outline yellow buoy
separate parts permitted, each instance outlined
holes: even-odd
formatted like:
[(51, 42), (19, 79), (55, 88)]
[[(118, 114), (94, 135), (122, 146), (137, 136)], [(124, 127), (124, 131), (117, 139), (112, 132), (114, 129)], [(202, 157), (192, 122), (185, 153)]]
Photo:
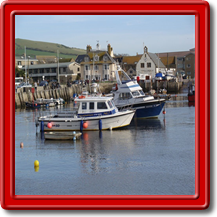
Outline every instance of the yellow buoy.
[(23, 142), (20, 143), (20, 148), (23, 148)]
[(39, 167), (39, 161), (37, 160), (35, 160), (34, 165), (35, 167)]

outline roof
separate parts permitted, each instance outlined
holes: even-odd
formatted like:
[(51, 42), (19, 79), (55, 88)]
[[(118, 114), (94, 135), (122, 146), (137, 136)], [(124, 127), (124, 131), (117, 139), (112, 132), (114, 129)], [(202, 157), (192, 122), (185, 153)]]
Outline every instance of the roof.
[[(138, 54), (140, 55), (132, 56), (124, 56), (122, 61), (124, 65), (125, 64), (132, 65), (136, 65), (139, 61), (143, 55), (144, 54)], [(155, 64), (157, 67), (158, 65), (159, 63), (159, 68), (165, 68), (165, 66), (161, 61), (156, 54), (148, 52), (148, 54), (152, 60)]]
[[(25, 60), (24, 56), (22, 59), (21, 56), (15, 56), (16, 61), (25, 61)], [(26, 56), (26, 61), (29, 61), (27, 60), (32, 61), (38, 61), (38, 59), (34, 58), (27, 58)]]
[[(99, 57), (99, 61), (94, 61), (94, 63), (98, 64), (109, 63), (113, 63), (116, 61), (105, 51), (100, 51), (96, 52), (92, 53), (94, 52), (91, 53), (90, 51), (89, 53), (84, 55), (80, 55), (76, 58), (76, 62), (82, 64), (93, 64), (93, 56), (98, 55)], [(106, 61), (103, 60), (103, 57), (106, 55), (108, 58), (108, 60)], [(85, 60), (84, 62), (85, 57), (89, 57), (90, 61), (86, 62)]]
[(140, 58), (141, 60), (142, 55), (139, 55), (135, 56), (124, 56), (122, 61), (124, 65), (126, 62), (126, 64), (133, 65), (137, 63), (138, 61), (139, 63)]
[(159, 53), (159, 57), (161, 58), (162, 57), (167, 57), (167, 54), (170, 58), (170, 56), (183, 57), (189, 54), (190, 53), (195, 53), (195, 51), (196, 50), (192, 49), (189, 51), (185, 51), (171, 52)]
[(85, 54), (83, 55), (78, 55), (75, 61), (75, 62), (79, 63), (83, 62), (85, 57), (89, 55)]
[(165, 68), (165, 66), (160, 59), (161, 58), (157, 58), (159, 57), (154, 53), (148, 53), (148, 54), (158, 68)]

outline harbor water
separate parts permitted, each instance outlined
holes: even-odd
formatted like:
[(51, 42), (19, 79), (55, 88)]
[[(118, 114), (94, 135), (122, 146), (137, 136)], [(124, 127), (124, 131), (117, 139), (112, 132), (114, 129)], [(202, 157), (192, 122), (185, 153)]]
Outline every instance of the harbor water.
[[(156, 119), (133, 119), (131, 125), (118, 129), (99, 132), (100, 131), (90, 131), (84, 132), (80, 140), (72, 141), (74, 140), (44, 140), (43, 135), (39, 130), (36, 131), (35, 118), (41, 114), (54, 113), (61, 110), (68, 110), (73, 108), (73, 102), (60, 107), (41, 110), (35, 110), (15, 109), (15, 194), (20, 195), (195, 195), (195, 106), (187, 102), (187, 94), (183, 93), (176, 96), (172, 96), (171, 100), (166, 102), (165, 106), (166, 110), (166, 114), (162, 114)], [(39, 167), (35, 170), (34, 165), (35, 160), (39, 160)], [(24, 147), (20, 148), (20, 142), (23, 142)]]

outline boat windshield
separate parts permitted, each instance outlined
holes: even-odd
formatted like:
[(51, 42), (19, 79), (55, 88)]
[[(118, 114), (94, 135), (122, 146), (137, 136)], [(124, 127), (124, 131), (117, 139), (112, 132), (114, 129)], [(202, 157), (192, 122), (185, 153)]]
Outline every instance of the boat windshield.
[(145, 93), (141, 90), (139, 90), (140, 94), (143, 96), (145, 96)]
[(132, 92), (132, 94), (135, 98), (135, 96), (140, 96), (140, 92), (139, 91), (136, 91)]
[(111, 102), (112, 101), (108, 101), (108, 104), (111, 109), (113, 106)]

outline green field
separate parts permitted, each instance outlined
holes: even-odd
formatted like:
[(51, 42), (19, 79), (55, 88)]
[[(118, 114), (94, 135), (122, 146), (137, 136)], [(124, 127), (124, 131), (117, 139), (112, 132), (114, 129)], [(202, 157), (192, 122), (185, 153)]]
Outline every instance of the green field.
[(57, 56), (57, 49), (59, 52), (59, 57), (62, 58), (72, 58), (74, 59), (78, 56), (76, 55), (84, 54), (87, 52), (83, 49), (75, 48), (71, 48), (64, 45), (60, 44), (45, 42), (34, 41), (22, 39), (15, 39), (15, 55), (19, 56), (24, 54), (24, 48), (26, 45), (26, 55), (31, 56), (37, 56), (35, 55), (44, 56)]

